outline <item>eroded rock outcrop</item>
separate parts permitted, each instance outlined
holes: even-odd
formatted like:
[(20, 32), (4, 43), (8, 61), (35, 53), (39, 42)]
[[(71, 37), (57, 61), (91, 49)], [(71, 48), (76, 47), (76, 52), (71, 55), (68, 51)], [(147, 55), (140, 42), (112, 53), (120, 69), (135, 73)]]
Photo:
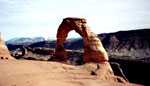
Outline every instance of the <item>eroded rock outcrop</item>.
[(87, 65), (86, 66), (85, 68), (92, 74), (90, 75), (95, 75), (101, 77), (103, 79), (115, 81), (119, 81), (123, 83), (124, 83), (128, 82), (126, 81), (122, 78), (118, 76), (115, 76), (113, 71), (108, 61), (109, 60), (108, 57), (107, 53), (103, 47), (103, 46), (100, 40), (96, 34), (92, 32), (91, 32), (90, 28), (86, 25), (86, 19), (82, 18), (65, 18), (61, 24), (58, 29), (57, 36), (57, 42), (54, 55), (51, 58), (52, 61), (66, 62), (67, 58), (67, 53), (63, 45), (63, 44), (66, 39), (68, 34), (71, 30), (75, 30), (76, 32), (80, 34), (83, 39), (84, 47), (83, 59), (83, 63)]
[(150, 28), (146, 28), (148, 29), (140, 29), (125, 31), (120, 31), (112, 33), (107, 33), (99, 34), (98, 36), (100, 37), (104, 47), (109, 50), (128, 50), (135, 49), (133, 50), (142, 49), (150, 49), (150, 40), (149, 36), (150, 32)]
[(23, 59), (32, 60), (47, 61), (50, 57), (54, 51), (54, 49), (46, 48), (42, 47), (32, 48), (28, 47), (24, 47), (23, 46), (22, 51), (16, 51), (18, 50), (14, 51), (13, 56), (17, 59)]
[(1, 32), (0, 35), (0, 59), (14, 59), (10, 54), (10, 53), (7, 47), (3, 41), (1, 37)]
[(86, 19), (82, 18), (74, 18), (70, 17), (72, 18), (65, 18), (61, 24), (58, 29), (57, 36), (57, 42), (56, 46), (55, 53), (52, 57), (51, 60), (55, 61), (59, 60), (60, 61), (66, 61), (67, 57), (67, 53), (65, 49), (64, 48), (63, 44), (68, 35), (68, 34), (71, 30), (75, 30), (76, 32), (80, 34), (83, 39), (84, 45), (84, 46), (83, 63), (87, 63), (92, 62), (97, 63), (106, 61), (107, 63), (108, 59), (108, 56), (100, 40), (96, 34), (90, 31), (90, 29), (86, 24)]

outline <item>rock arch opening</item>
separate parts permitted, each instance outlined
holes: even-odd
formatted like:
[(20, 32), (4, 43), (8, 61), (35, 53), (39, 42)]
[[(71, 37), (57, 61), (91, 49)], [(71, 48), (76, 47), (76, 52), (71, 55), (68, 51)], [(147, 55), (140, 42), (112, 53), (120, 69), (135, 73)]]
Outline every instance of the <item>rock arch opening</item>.
[(71, 30), (68, 34), (67, 40), (70, 39), (82, 38), (80, 35), (73, 30)]
[(54, 55), (51, 58), (52, 61), (61, 61), (66, 62), (67, 60), (67, 53), (65, 48), (64, 48), (63, 44), (68, 36), (68, 33), (73, 30), (76, 32), (82, 37), (84, 46), (83, 60), (83, 63), (87, 63), (92, 62), (96, 63), (108, 61), (108, 56), (99, 38), (98, 37), (95, 33), (91, 32), (90, 28), (86, 25), (87, 20), (83, 18), (78, 18), (71, 17), (67, 18), (63, 19), (63, 20), (58, 29), (57, 34), (57, 42)]
[(68, 34), (68, 36), (64, 43), (64, 48), (67, 49), (72, 50), (76, 50), (78, 51), (81, 50), (79, 51), (83, 50), (83, 45), (84, 47), (82, 37), (77, 33), (73, 30), (71, 30)]

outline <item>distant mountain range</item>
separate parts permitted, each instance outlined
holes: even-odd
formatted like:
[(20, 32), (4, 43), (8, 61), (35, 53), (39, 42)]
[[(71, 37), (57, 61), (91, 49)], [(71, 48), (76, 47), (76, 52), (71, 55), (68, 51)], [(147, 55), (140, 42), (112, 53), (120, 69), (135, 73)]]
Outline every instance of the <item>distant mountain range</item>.
[[(150, 29), (139, 29), (137, 30), (124, 31), (120, 31), (113, 33), (108, 33), (98, 34), (98, 36), (102, 42), (104, 47), (109, 50), (109, 49), (114, 50), (121, 50), (125, 49), (129, 50), (134, 49), (150, 49), (150, 36), (149, 38), (150, 33)], [(31, 43), (29, 42), (33, 43), (29, 46), (35, 47), (39, 47), (38, 46), (42, 47), (43, 45), (43, 48), (46, 44), (46, 46), (51, 48), (55, 48), (56, 40), (50, 40), (49, 37), (47, 42), (44, 37), (37, 37), (31, 38), (26, 37), (22, 38), (14, 38), (4, 42), (7, 44), (24, 43)], [(69, 39), (64, 42), (64, 47), (68, 49), (83, 49), (83, 42), (82, 38), (78, 38), (74, 39)]]
[(35, 37), (31, 38), (27, 37), (23, 37), (19, 38), (14, 38), (4, 42), (7, 44), (11, 44), (18, 43), (24, 43), (37, 42), (44, 41), (46, 39), (43, 37)]
[[(102, 42), (103, 45), (106, 50), (107, 50), (108, 54), (113, 55), (122, 56), (139, 57), (150, 57), (150, 39), (149, 35), (150, 33), (150, 29), (137, 29), (139, 30), (122, 31), (117, 32), (113, 33), (108, 33), (98, 34), (98, 36)], [(35, 47), (42, 47), (51, 48), (55, 48), (56, 42), (56, 40), (51, 40), (47, 41), (43, 38), (41, 37), (38, 37), (34, 38), (23, 38), (10, 40), (6, 42), (7, 45), (9, 49), (9, 50), (13, 50), (17, 48), (19, 46), (20, 49), (23, 46), (34, 48)], [(79, 39), (69, 39), (64, 42), (64, 46), (66, 49), (77, 50), (83, 50), (84, 46), (82, 38), (77, 38)], [(16, 44), (15, 46), (15, 43), (22, 43), (24, 44)], [(32, 42), (30, 43), (24, 43), (25, 42)], [(10, 43), (14, 43), (12, 44), (10, 44)]]
[[(150, 49), (150, 36), (149, 38), (150, 33), (150, 29), (139, 29), (137, 30), (124, 31), (120, 31), (113, 33), (108, 33), (98, 34), (98, 36), (102, 42), (104, 47), (106, 48), (104, 49), (111, 50), (121, 50), (125, 49), (130, 50), (135, 49), (133, 50), (140, 49)], [(24, 43), (31, 43), (30, 47), (44, 47), (55, 48), (56, 42), (56, 40), (50, 40), (50, 38), (47, 42), (44, 37), (36, 37), (32, 38), (17, 38), (11, 39), (7, 41), (4, 42), (7, 44)], [(64, 42), (64, 47), (67, 49), (83, 49), (84, 46), (82, 38), (79, 38), (75, 39), (69, 39)]]
[(149, 38), (150, 33), (150, 29), (138, 29), (138, 30), (122, 31), (117, 32), (113, 33), (108, 33), (100, 34), (98, 35), (102, 42), (104, 47), (107, 49), (116, 50), (121, 50), (125, 49), (130, 50), (135, 49), (133, 50), (140, 49), (150, 49), (150, 36)]
[[(122, 31), (120, 31), (112, 33), (108, 33), (98, 34), (98, 36), (102, 42), (102, 43), (106, 50), (130, 50), (145, 49), (150, 49), (150, 36), (149, 38), (150, 33), (150, 29), (138, 29), (138, 30)], [(84, 43), (83, 45), (83, 40), (81, 39), (69, 39), (71, 40), (66, 40), (66, 42), (64, 44), (65, 48), (70, 49), (83, 49)]]

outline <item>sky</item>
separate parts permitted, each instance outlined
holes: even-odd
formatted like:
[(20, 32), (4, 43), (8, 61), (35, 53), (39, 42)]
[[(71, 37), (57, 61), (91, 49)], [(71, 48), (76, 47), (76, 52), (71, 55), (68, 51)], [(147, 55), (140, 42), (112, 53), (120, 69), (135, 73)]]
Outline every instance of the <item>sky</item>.
[[(97, 34), (101, 33), (105, 33), (114, 32), (122, 30), (130, 30), (146, 28), (150, 28), (150, 0), (0, 0), (0, 30), (3, 40), (5, 41), (12, 38), (19, 37), (38, 37), (40, 36), (45, 37), (56, 38), (57, 29), (64, 18), (69, 17), (77, 17), (86, 18), (87, 20), (87, 25), (92, 29), (90, 30)], [(69, 37), (79, 37), (79, 35), (73, 31), (71, 31), (68, 36)]]

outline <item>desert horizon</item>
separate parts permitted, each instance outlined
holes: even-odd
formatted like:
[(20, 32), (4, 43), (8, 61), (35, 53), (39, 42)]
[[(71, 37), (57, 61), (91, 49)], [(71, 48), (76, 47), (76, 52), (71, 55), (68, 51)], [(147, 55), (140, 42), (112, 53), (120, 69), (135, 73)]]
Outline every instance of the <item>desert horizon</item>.
[[(0, 73), (2, 77), (0, 81), (4, 86), (10, 85), (14, 85), (14, 86), (18, 85), (27, 86), (40, 85), (38, 86), (45, 85), (55, 85), (57, 86), (61, 84), (64, 84), (64, 86), (69, 85), (68, 81), (69, 82), (76, 81), (76, 80), (72, 80), (70, 81), (72, 74), (77, 74), (77, 75), (72, 77), (73, 78), (77, 78), (77, 81), (79, 77), (78, 78), (76, 77), (80, 71), (80, 70), (85, 72), (82, 73), (87, 75), (83, 77), (87, 77), (90, 73), (92, 77), (93, 76), (92, 80), (95, 79), (99, 81), (99, 82), (95, 81), (90, 82), (90, 83), (94, 83), (90, 85), (110, 86), (113, 82), (114, 86), (121, 85), (127, 86), (130, 85), (134, 86), (148, 85), (149, 83), (147, 79), (140, 79), (144, 77), (140, 76), (137, 79), (136, 75), (142, 71), (140, 70), (145, 70), (149, 64), (149, 60), (150, 54), (148, 54), (150, 50), (150, 46), (148, 45), (145, 46), (145, 43), (149, 42), (149, 38), (145, 39), (148, 35), (150, 31), (149, 32), (150, 29), (142, 29), (126, 31), (121, 31), (113, 33), (109, 33), (99, 34), (97, 35), (92, 32), (90, 32), (90, 28), (89, 28), (84, 24), (86, 29), (81, 29), (77, 27), (79, 26), (73, 27), (71, 26), (71, 28), (66, 26), (66, 23), (63, 23), (64, 22), (68, 21), (73, 22), (69, 24), (72, 24), (79, 21), (83, 19), (66, 18), (64, 20), (60, 26), (58, 29), (57, 36), (57, 43), (55, 40), (51, 41), (42, 40), (39, 41), (25, 42), (21, 39), (22, 43), (17, 43), (16, 39), (13, 44), (13, 42), (7, 43), (7, 47), (4, 47), (5, 44), (1, 37), (1, 46), (4, 46), (0, 49), (1, 51), (1, 69)], [(37, 83), (37, 81), (30, 77), (34, 77), (31, 74), (27, 77), (31, 79), (27, 81), (22, 79), (26, 78), (23, 75), (19, 76), (19, 80), (12, 78), (12, 82), (3, 77), (9, 77), (7, 78), (16, 77), (13, 72), (18, 71), (21, 73), (25, 73), (28, 71), (24, 71), (27, 67), (27, 70), (31, 70), (29, 66), (28, 65), (32, 64), (35, 65), (34, 62), (21, 64), (20, 63), (27, 62), (24, 60), (34, 60), (39, 64), (45, 64), (39, 62), (42, 61), (50, 62), (46, 64), (51, 64), (52, 68), (56, 63), (50, 63), (52, 62), (56, 62), (60, 63), (60, 65), (67, 64), (63, 67), (57, 67), (58, 65), (56, 67), (60, 69), (55, 71), (55, 76), (59, 77), (58, 73), (56, 72), (62, 71), (61, 68), (67, 69), (68, 70), (64, 70), (70, 73), (68, 75), (64, 74), (62, 75), (68, 76), (68, 78), (66, 77), (67, 80), (58, 84), (58, 80), (63, 80), (63, 78), (61, 79), (56, 79), (57, 81), (54, 82), (50, 84), (50, 82), (53, 80), (49, 80), (45, 82), (46, 77), (42, 74), (40, 72), (40, 75), (42, 75), (35, 78), (40, 78), (45, 81), (44, 82)], [(67, 39), (67, 35), (72, 29), (72, 27), (76, 31), (83, 37), (83, 40), (79, 38), (77, 39), (70, 39), (65, 41), (66, 37)], [(86, 86), (87, 84), (78, 81), (72, 84), (71, 82), (70, 85)], [(12, 66), (11, 68), (5, 69), (5, 66), (7, 66), (11, 63), (15, 63), (14, 62), (17, 64), (11, 64)], [(72, 71), (72, 69), (68, 68), (69, 64), (71, 68), (74, 66), (76, 72), (70, 72), (69, 71)], [(1, 73), (5, 71), (9, 71), (11, 72), (7, 72), (12, 76), (8, 76), (6, 72), (6, 75)], [(129, 68), (126, 67), (127, 63), (128, 63), (133, 70)], [(143, 41), (143, 37), (145, 41), (144, 42), (140, 44), (137, 42)], [(55, 77), (50, 74), (48, 78), (46, 79), (50, 78)], [(103, 45), (105, 49), (107, 50), (103, 52)], [(135, 70), (140, 71), (133, 74)], [(90, 71), (88, 74), (84, 69), (85, 69), (86, 67), (87, 72)], [(35, 71), (34, 74), (38, 72), (33, 69), (32, 71)], [(69, 31), (64, 33), (63, 30), (64, 30)], [(88, 47), (90, 46), (94, 46), (90, 49)], [(23, 66), (23, 71), (21, 71), (20, 70)], [(139, 65), (137, 69), (135, 65)], [(142, 50), (145, 48), (146, 52)], [(38, 66), (37, 65), (37, 69), (40, 70)], [(95, 77), (100, 77), (100, 81), (99, 79)], [(86, 36), (85, 33), (89, 33)], [(97, 68), (95, 70), (95, 68), (97, 64)], [(146, 75), (149, 72), (145, 72)], [(122, 46), (123, 43), (127, 43), (123, 45)], [(10, 82), (8, 83), (6, 85), (6, 82)], [(137, 83), (138, 84), (133, 84), (133, 83)], [(65, 26), (66, 28), (62, 28)], [(91, 43), (90, 45), (87, 43)], [(143, 56), (144, 54), (147, 56)], [(20, 65), (20, 67), (16, 65)], [(81, 69), (79, 68), (77, 67), (81, 67)], [(131, 76), (132, 74), (134, 78)], [(18, 74), (17, 72), (15, 75)], [(61, 45), (59, 43), (60, 41)], [(46, 71), (50, 69), (45, 70)], [(124, 39), (121, 38), (126, 38)], [(27, 83), (25, 84), (22, 83)]]
[[(3, 39), (5, 43), (6, 42), (12, 40), (21, 39), (22, 38), (27, 39), (30, 38), (28, 39), (42, 38), (41, 42), (43, 40), (51, 40), (49, 41), (53, 40), (56, 40), (56, 36), (52, 36), (46, 37), (40, 35), (38, 36), (39, 35), (35, 36), (31, 37), (33, 36), (22, 36), (12, 37), (8, 39), (9, 38)], [(74, 31), (71, 31), (68, 35), (67, 40), (72, 39), (77, 39), (82, 38), (79, 34)], [(126, 31), (139, 30), (146, 29), (150, 29), (150, 28), (137, 28), (137, 29), (123, 30), (121, 30), (109, 32), (97, 33), (98, 34), (105, 34), (114, 33), (122, 31)], [(69, 36), (73, 33), (77, 34), (74, 36)], [(1, 33), (2, 38), (3, 36), (3, 34)]]
[(150, 21), (149, 19), (150, 15), (149, 11), (150, 7), (150, 1), (146, 0), (115, 0), (69, 0), (4, 0), (0, 0), (0, 86), (149, 86), (150, 82), (149, 78), (150, 72), (148, 69), (150, 66), (150, 36), (149, 38), (150, 30)]

